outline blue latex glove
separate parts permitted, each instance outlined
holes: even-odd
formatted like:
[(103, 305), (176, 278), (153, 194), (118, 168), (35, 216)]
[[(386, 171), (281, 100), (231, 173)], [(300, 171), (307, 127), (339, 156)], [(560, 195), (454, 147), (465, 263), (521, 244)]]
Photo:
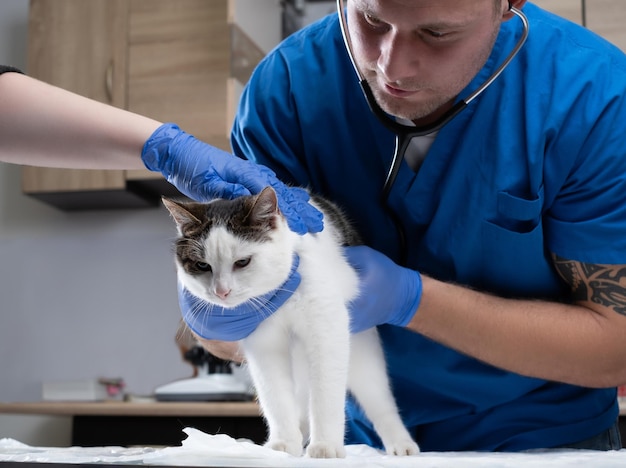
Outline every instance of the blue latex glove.
[(360, 281), (359, 289), (361, 294), (350, 303), (351, 332), (356, 333), (383, 324), (390, 324), (404, 327), (411, 321), (420, 304), (422, 292), (422, 283), (420, 274), (416, 271), (399, 266), (382, 253), (366, 246), (344, 247), (344, 252), (351, 266), (357, 271)]
[(179, 303), (184, 321), (192, 331), (202, 338), (210, 340), (231, 341), (237, 341), (246, 337), (255, 330), (260, 323), (271, 315), (290, 298), (300, 283), (301, 277), (297, 270), (299, 263), (299, 257), (295, 255), (289, 276), (285, 282), (276, 289), (262, 296), (233, 308), (225, 308), (203, 301), (190, 293), (178, 282)]
[(198, 201), (206, 201), (217, 198), (233, 199), (243, 195), (257, 194), (268, 186), (272, 186), (277, 194), (279, 207), (293, 231), (302, 234), (309, 232), (320, 232), (323, 228), (323, 214), (308, 203), (309, 195), (304, 189), (284, 185), (269, 168), (240, 158), (207, 144), (184, 132), (176, 124), (167, 123), (159, 127), (146, 142), (142, 151), (142, 159), (147, 168), (152, 171), (161, 172), (166, 179), (184, 194)]

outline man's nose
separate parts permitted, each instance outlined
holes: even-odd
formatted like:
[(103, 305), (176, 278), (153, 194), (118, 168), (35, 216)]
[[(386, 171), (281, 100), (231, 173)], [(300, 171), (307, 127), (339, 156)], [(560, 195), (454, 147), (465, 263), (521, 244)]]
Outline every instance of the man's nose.
[(416, 65), (419, 59), (419, 53), (415, 39), (393, 31), (381, 43), (380, 54), (377, 63), (377, 67), (387, 82), (391, 83), (396, 82), (400, 82), (404, 79), (409, 78), (414, 76), (416, 71)]

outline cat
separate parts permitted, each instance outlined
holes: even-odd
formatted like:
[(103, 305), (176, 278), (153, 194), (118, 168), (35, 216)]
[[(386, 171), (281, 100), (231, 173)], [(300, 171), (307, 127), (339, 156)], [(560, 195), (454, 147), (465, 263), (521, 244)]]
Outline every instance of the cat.
[(163, 202), (175, 221), (179, 235), (175, 245), (175, 261), (179, 281), (193, 295), (208, 303), (230, 308), (273, 290), (284, 283), (290, 272), (294, 255), (298, 254), (301, 282), (291, 297), (272, 315), (261, 322), (254, 332), (240, 342), (269, 432), (267, 447), (297, 456), (305, 455), (315, 458), (344, 457), (345, 399), (347, 389), (355, 397), (376, 429), (388, 454), (401, 455), (416, 455), (420, 450), (403, 424), (390, 388), (383, 352), (376, 328), (350, 335), (347, 304), (358, 294), (358, 276), (345, 259), (342, 246), (359, 243), (359, 238), (335, 204), (312, 194), (312, 203), (324, 213), (325, 226), (323, 232), (301, 236), (290, 230), (278, 207), (275, 191), (269, 186), (259, 194), (230, 200), (217, 199), (207, 203), (179, 202), (164, 198)]

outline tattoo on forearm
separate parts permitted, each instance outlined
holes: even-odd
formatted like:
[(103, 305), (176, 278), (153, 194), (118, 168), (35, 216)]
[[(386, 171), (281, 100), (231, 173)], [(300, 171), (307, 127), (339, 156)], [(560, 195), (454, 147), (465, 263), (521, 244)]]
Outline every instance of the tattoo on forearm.
[(555, 268), (570, 286), (575, 301), (588, 301), (608, 307), (621, 314), (626, 316), (626, 265), (604, 265), (585, 263), (568, 260), (553, 254)]

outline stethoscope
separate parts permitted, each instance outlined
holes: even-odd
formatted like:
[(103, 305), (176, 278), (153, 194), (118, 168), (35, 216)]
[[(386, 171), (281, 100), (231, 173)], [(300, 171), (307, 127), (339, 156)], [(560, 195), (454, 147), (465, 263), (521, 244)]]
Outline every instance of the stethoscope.
[[(522, 35), (510, 53), (499, 67), (471, 94), (457, 103), (434, 122), (419, 127), (402, 124), (386, 113), (378, 104), (369, 85), (361, 73), (356, 63), (353, 53), (352, 44), (348, 32), (347, 20), (344, 13), (344, 0), (337, 0), (337, 11), (340, 21), (340, 26), (345, 47), (353, 67), (359, 80), (359, 83), (370, 109), (383, 125), (395, 134), (395, 146), (393, 158), (382, 191), (382, 200), (385, 205), (411, 140), (414, 138), (431, 134), (439, 130), (456, 116), (491, 85), (515, 57), (526, 41), (529, 33), (529, 23), (525, 14), (520, 10), (514, 7), (509, 3), (509, 10), (521, 20), (523, 27)], [(406, 244), (403, 231), (395, 215), (391, 213), (392, 217), (398, 228), (402, 257), (406, 257)]]

